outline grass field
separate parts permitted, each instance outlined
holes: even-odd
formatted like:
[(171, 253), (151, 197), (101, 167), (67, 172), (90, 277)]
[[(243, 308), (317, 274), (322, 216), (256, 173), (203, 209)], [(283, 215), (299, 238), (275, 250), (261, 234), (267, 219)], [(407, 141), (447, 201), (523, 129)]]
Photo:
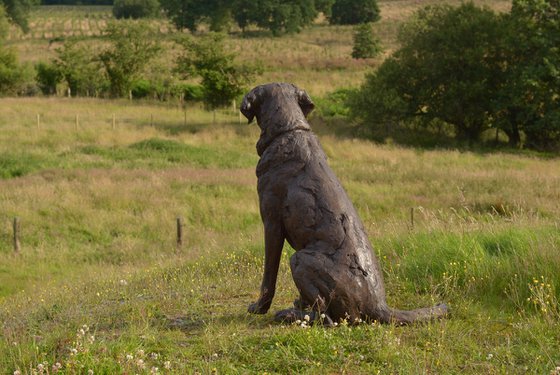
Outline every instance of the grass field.
[[(549, 155), (406, 148), (363, 141), (317, 117), (310, 118), (333, 167), (359, 212), (382, 265), (390, 305), (401, 308), (414, 308), (446, 301), (452, 314), (445, 320), (407, 327), (343, 322), (336, 328), (281, 326), (272, 322), (272, 312), (291, 305), (297, 294), (289, 270), (290, 247), (285, 245), (276, 296), (270, 313), (261, 317), (246, 314), (247, 305), (257, 299), (263, 264), (263, 241), (254, 170), (258, 159), (254, 146), (260, 133), (256, 125), (246, 125), (232, 109), (210, 113), (191, 103), (185, 109), (171, 102), (50, 98), (0, 98), (0, 374), (152, 374), (293, 374), (560, 374), (560, 162)], [(351, 27), (329, 27), (320, 23), (301, 34), (274, 39), (262, 35), (234, 36), (229, 41), (245, 60), (263, 59), (266, 73), (258, 81), (293, 81), (316, 97), (340, 87), (358, 86), (364, 74), (381, 60), (354, 62), (350, 57)], [(43, 8), (32, 16), (33, 33), (25, 37), (13, 34), (9, 43), (17, 48), (23, 61), (32, 62), (52, 57), (58, 42), (48, 43), (59, 27), (93, 45), (101, 43), (96, 32), (76, 34), (78, 19), (88, 31), (110, 20), (108, 8)], [(416, 8), (432, 2), (380, 1), (383, 17), (376, 27), (389, 52), (395, 45), (396, 27)], [(12, 222), (19, 217), (21, 251), (14, 253)], [(176, 218), (183, 218), (183, 246), (176, 245)], [(510, 3), (504, 1), (486, 1), (493, 9), (506, 10)]]
[[(220, 112), (213, 126), (212, 115), (193, 107), (185, 113), (177, 107), (144, 103), (35, 98), (0, 100), (0, 163), (1, 167), (0, 290), (0, 370), (8, 375), (17, 369), (26, 374), (60, 363), (62, 373), (149, 373), (156, 366), (161, 373), (473, 373), (551, 373), (560, 363), (560, 294), (560, 230), (560, 165), (557, 160), (508, 154), (481, 154), (453, 151), (425, 151), (378, 145), (355, 139), (333, 137), (323, 125), (316, 128), (334, 169), (341, 179), (365, 223), (383, 267), (391, 305), (409, 308), (445, 301), (451, 306), (451, 316), (443, 321), (408, 327), (364, 325), (324, 329), (319, 327), (279, 326), (271, 322), (271, 315), (248, 316), (245, 307), (257, 297), (262, 266), (262, 233), (254, 178), (256, 127), (239, 124), (236, 113)], [(293, 250), (285, 248), (274, 309), (287, 307), (296, 296), (287, 261)], [(17, 215), (21, 222), (21, 252), (13, 254), (11, 221)], [(177, 250), (175, 217), (184, 217), (185, 244)], [(410, 208), (414, 208), (414, 227), (410, 221)], [(36, 114), (42, 114), (38, 128)]]

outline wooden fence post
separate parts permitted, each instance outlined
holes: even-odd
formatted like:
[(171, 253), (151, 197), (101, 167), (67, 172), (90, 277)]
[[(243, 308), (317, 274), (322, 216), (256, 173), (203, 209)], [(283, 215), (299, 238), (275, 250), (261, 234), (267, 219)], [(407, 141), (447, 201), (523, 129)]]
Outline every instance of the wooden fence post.
[(183, 221), (182, 217), (178, 216), (176, 220), (177, 226), (177, 248), (180, 249), (182, 248), (183, 242)]
[(15, 217), (13, 221), (13, 241), (14, 251), (15, 253), (19, 253), (21, 249), (20, 240), (20, 221), (19, 217)]
[(411, 229), (414, 229), (414, 207), (411, 207), (410, 210), (410, 219)]

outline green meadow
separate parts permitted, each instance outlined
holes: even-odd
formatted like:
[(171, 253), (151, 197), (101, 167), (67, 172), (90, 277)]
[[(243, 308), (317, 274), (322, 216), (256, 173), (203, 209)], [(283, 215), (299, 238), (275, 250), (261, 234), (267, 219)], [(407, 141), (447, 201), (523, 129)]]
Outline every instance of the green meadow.
[[(258, 158), (254, 147), (260, 133), (256, 124), (248, 125), (231, 109), (210, 113), (197, 104), (142, 101), (36, 97), (0, 99), (0, 374), (445, 374), (560, 374), (560, 165), (558, 157), (531, 153), (408, 148), (356, 138), (344, 119), (326, 120), (313, 113), (310, 120), (334, 169), (361, 216), (383, 270), (390, 305), (404, 309), (446, 302), (451, 314), (444, 320), (403, 327), (341, 321), (337, 328), (273, 323), (273, 312), (290, 306), (298, 295), (289, 271), (290, 246), (284, 248), (276, 296), (269, 314), (258, 316), (246, 314), (247, 306), (258, 297), (263, 264), (263, 238), (254, 171)], [(261, 81), (278, 80), (295, 82), (317, 99), (339, 87), (356, 86), (377, 61), (353, 62), (349, 57), (352, 28), (318, 25), (298, 35), (268, 40), (266, 36), (247, 39), (251, 48), (238, 47), (247, 61), (261, 48), (269, 51)], [(396, 24), (420, 5), (406, 1), (380, 2), (383, 18), (376, 27), (389, 30), (384, 38), (390, 46)], [(25, 62), (49, 56), (48, 35), (11, 39)], [(59, 9), (59, 13), (36, 13), (32, 21), (45, 26), (50, 19), (75, 17), (77, 9)], [(13, 219), (20, 222), (19, 252), (13, 250)], [(108, 19), (102, 9), (86, 19), (97, 24)], [(182, 245), (177, 245), (177, 218), (182, 218)], [(299, 46), (280, 59), (289, 42)], [(493, 8), (504, 9), (506, 2), (488, 2)], [(233, 35), (232, 46), (246, 41)], [(85, 39), (98, 44), (94, 33)]]

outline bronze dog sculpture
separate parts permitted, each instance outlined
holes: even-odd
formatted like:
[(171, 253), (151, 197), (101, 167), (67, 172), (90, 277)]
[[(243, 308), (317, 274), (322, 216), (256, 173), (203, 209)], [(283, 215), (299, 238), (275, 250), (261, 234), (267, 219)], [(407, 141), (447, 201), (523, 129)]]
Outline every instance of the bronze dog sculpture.
[(269, 310), (275, 293), (276, 282), (284, 239), (296, 250), (290, 261), (292, 276), (301, 295), (294, 308), (280, 311), (276, 315), (277, 321), (293, 321), (304, 317), (306, 307), (311, 309), (311, 320), (323, 317), (323, 323), (328, 324), (343, 319), (353, 322), (362, 320), (388, 323), (403, 324), (442, 317), (448, 312), (444, 304), (433, 307), (407, 311), (392, 309), (386, 303), (382, 272), (375, 256), (360, 219), (345, 191), (328, 165), (326, 156), (305, 118), (315, 107), (307, 93), (292, 84), (272, 83), (255, 87), (243, 99), (240, 110), (251, 123), (255, 116), (262, 133), (256, 147), (260, 158), (257, 168), (259, 204), (265, 233), (265, 255), (264, 272), (259, 299), (248, 307), (249, 313), (264, 314)]

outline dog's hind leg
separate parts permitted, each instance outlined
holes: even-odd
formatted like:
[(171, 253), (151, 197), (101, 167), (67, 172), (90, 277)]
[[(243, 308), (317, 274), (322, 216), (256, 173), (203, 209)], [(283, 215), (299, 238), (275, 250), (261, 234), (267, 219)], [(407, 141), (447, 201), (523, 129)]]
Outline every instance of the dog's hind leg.
[(306, 314), (309, 318), (310, 323), (319, 322), (326, 326), (334, 324), (328, 313), (329, 298), (332, 293), (334, 286), (334, 281), (330, 276), (326, 269), (332, 268), (332, 260), (319, 252), (306, 249), (302, 249), (294, 254), (290, 260), (290, 264), (293, 278), (300, 293), (300, 299), (294, 303), (294, 308), (279, 311), (276, 315), (275, 320), (289, 323), (299, 320), (304, 321)]

